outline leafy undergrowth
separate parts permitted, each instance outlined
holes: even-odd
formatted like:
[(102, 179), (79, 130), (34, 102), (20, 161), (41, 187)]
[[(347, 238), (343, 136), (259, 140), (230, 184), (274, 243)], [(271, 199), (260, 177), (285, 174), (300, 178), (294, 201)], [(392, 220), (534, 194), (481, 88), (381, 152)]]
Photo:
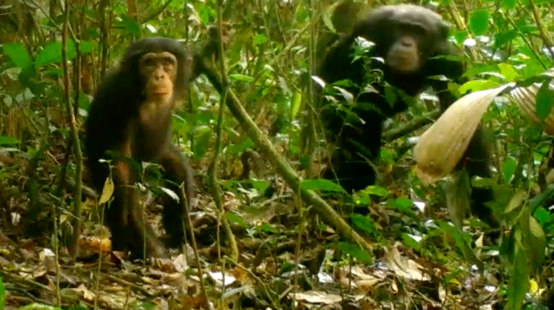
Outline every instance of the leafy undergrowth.
[[(475, 252), (487, 265), (483, 274), (474, 265), (466, 263), (456, 245), (456, 238), (462, 238), (444, 220), (445, 212), (422, 213), (424, 202), (402, 207), (403, 198), (389, 198), (360, 210), (369, 210), (369, 215), (345, 215), (352, 225), (358, 227), (374, 248), (373, 253), (364, 252), (355, 246), (337, 239), (337, 234), (320, 220), (312, 210), (303, 210), (304, 217), (299, 215), (293, 193), (280, 180), (274, 195), (269, 200), (254, 189), (243, 188), (236, 194), (225, 192), (223, 196), (226, 213), (238, 242), (240, 255), (237, 262), (229, 258), (223, 230), (218, 228), (216, 208), (208, 193), (200, 194), (195, 209), (191, 214), (200, 263), (196, 259), (193, 248), (188, 245), (182, 254), (173, 249), (170, 258), (130, 262), (122, 253), (110, 252), (109, 232), (92, 219), (93, 199), (86, 199), (87, 221), (80, 242), (80, 254), (76, 265), (71, 264), (66, 247), (60, 247), (60, 264), (56, 265), (55, 253), (52, 238), (23, 238), (24, 234), (0, 235), (0, 263), (6, 290), (6, 309), (14, 309), (24, 305), (27, 310), (40, 305), (84, 306), (90, 310), (96, 306), (102, 309), (197, 309), (203, 304), (204, 291), (213, 308), (278, 309), (306, 308), (350, 309), (498, 309), (499, 274), (496, 270), (498, 251), (483, 246), (484, 237), (478, 233), (473, 234)], [(148, 218), (160, 236), (161, 206), (147, 198)], [(197, 266), (201, 266), (204, 288), (199, 282)], [(12, 222), (19, 217), (12, 212)]]

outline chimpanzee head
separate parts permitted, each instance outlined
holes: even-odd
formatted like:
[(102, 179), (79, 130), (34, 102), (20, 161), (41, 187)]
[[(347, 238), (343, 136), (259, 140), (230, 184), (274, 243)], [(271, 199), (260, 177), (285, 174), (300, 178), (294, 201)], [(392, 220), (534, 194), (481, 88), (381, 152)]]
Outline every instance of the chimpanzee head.
[(428, 58), (434, 56), (439, 47), (447, 43), (449, 29), (447, 25), (438, 14), (424, 7), (413, 5), (391, 5), (381, 7), (372, 11), (362, 20), (356, 26), (353, 32), (354, 37), (360, 36), (374, 43), (378, 56), (385, 60), (385, 66), (397, 73), (408, 74), (419, 72)]
[(161, 37), (152, 37), (139, 40), (134, 42), (128, 47), (122, 60), (120, 69), (122, 73), (132, 80), (132, 85), (146, 96), (147, 100), (165, 102), (179, 96), (181, 92), (185, 90), (191, 70), (191, 60), (187, 58), (187, 54), (184, 47), (174, 39)]

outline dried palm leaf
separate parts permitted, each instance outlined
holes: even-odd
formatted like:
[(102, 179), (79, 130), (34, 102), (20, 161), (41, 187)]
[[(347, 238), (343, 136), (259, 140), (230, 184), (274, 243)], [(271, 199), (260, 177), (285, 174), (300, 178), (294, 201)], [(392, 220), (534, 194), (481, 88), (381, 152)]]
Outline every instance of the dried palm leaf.
[(414, 158), (417, 162), (416, 171), (417, 175), (423, 182), (428, 184), (432, 183), (446, 175), (451, 173), (463, 155), (482, 117), (496, 96), (508, 88), (514, 86), (513, 82), (496, 88), (471, 93), (461, 98), (449, 107), (445, 112), (421, 137), (414, 150)]
[[(527, 87), (519, 87), (512, 90), (507, 96), (513, 101), (514, 101), (526, 117), (537, 124), (541, 124), (539, 117), (536, 112), (536, 101), (537, 95), (541, 86), (541, 83), (535, 83)], [(554, 109), (552, 109), (549, 115), (544, 119), (543, 129), (546, 133), (550, 135), (554, 135)], [(551, 69), (542, 74), (547, 76), (554, 77), (554, 69)], [(552, 81), (550, 84), (550, 89), (554, 91), (554, 84)]]

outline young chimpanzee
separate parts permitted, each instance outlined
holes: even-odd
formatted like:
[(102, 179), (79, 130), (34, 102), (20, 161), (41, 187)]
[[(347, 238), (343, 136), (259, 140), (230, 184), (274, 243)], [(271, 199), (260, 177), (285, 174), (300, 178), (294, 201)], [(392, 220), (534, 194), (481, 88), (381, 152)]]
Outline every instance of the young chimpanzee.
[[(337, 180), (346, 191), (359, 190), (375, 183), (376, 173), (370, 163), (379, 157), (383, 120), (408, 109), (407, 100), (421, 93), (430, 85), (436, 91), (443, 112), (455, 101), (447, 86), (449, 81), (435, 77), (444, 76), (449, 79), (459, 79), (463, 73), (463, 64), (456, 59), (443, 57), (455, 55), (453, 48), (448, 41), (449, 28), (439, 15), (428, 9), (413, 5), (391, 5), (378, 8), (368, 13), (364, 18), (357, 21), (351, 33), (345, 35), (329, 48), (316, 73), (327, 83), (332, 83), (342, 80), (350, 80), (357, 85), (343, 87), (355, 96), (356, 103), (350, 110), (341, 105), (333, 105), (325, 97), (321, 117), (325, 125), (327, 140), (336, 146), (331, 158), (331, 164), (324, 174), (326, 178)], [(465, 166), (470, 176), (490, 177), (491, 173), (488, 164), (489, 154), (483, 139), (481, 130), (478, 128), (461, 164)], [(498, 223), (493, 213), (483, 204), (493, 199), (491, 189), (472, 188), (472, 210), (491, 226), (497, 227)], [(365, 67), (360, 58), (354, 61), (351, 51), (358, 36), (376, 44), (370, 49), (369, 64)], [(376, 77), (375, 70), (380, 70), (383, 74), (382, 82)], [(385, 95), (397, 98), (390, 104)], [(363, 89), (369, 83), (373, 89)]]
[[(164, 204), (163, 223), (168, 236), (168, 246), (175, 247), (180, 245), (185, 233), (183, 229), (184, 203), (193, 199), (193, 173), (187, 159), (171, 141), (171, 127), (172, 113), (177, 101), (184, 93), (190, 80), (199, 75), (190, 55), (180, 43), (172, 39), (158, 37), (139, 40), (129, 46), (119, 66), (107, 74), (97, 90), (86, 120), (86, 150), (88, 157), (87, 165), (91, 175), (94, 188), (101, 193), (106, 178), (111, 174), (107, 163), (98, 162), (102, 158), (113, 158), (113, 178), (115, 185), (114, 199), (106, 211), (105, 218), (112, 235), (112, 249), (130, 251), (134, 257), (142, 257), (145, 244), (147, 255), (157, 257), (165, 255), (165, 249), (158, 240), (150, 226), (143, 219), (135, 183), (140, 180), (136, 170), (125, 157), (129, 157), (138, 162), (144, 161), (160, 163), (165, 171), (165, 177), (174, 183), (166, 186), (179, 195), (180, 201), (175, 200), (168, 196)], [(186, 197), (182, 197), (179, 185), (184, 181)], [(110, 157), (107, 151), (113, 151)]]

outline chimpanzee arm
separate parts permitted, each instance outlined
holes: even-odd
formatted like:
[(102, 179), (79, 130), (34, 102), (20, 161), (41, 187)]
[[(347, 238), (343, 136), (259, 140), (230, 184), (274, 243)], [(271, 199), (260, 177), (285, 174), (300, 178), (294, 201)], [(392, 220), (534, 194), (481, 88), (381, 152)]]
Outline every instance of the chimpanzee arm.
[(122, 212), (121, 213), (122, 219), (121, 219), (124, 226), (128, 226), (129, 212), (133, 212), (132, 208), (138, 201), (137, 194), (133, 186), (134, 186), (136, 181), (135, 172), (131, 170), (131, 168), (126, 160), (129, 160), (132, 156), (130, 138), (130, 132), (131, 128), (128, 128), (126, 132), (126, 139), (118, 149), (120, 156), (124, 156), (127, 158), (118, 158), (114, 160), (115, 168), (115, 176), (114, 181), (117, 186), (118, 184), (119, 192), (115, 193), (121, 197)]
[[(429, 60), (425, 68), (425, 74), (429, 77), (434, 76), (439, 79), (430, 79), (431, 85), (437, 94), (440, 104), (441, 113), (443, 113), (451, 104), (455, 102), (457, 98), (448, 90), (448, 82), (456, 82), (461, 83), (465, 81), (462, 77), (464, 70), (464, 66), (462, 62), (451, 58), (458, 56), (449, 42), (445, 42), (438, 46), (437, 49), (436, 55), (448, 55), (435, 58)], [(443, 80), (445, 76), (447, 80)]]
[[(206, 44), (201, 48), (196, 49), (193, 51), (192, 64), (192, 68), (189, 79), (190, 82), (194, 81), (197, 77), (205, 72), (202, 59), (206, 57), (212, 58), (215, 63), (219, 60), (220, 54), (219, 48), (220, 48), (219, 32), (217, 26), (208, 26), (208, 40)], [(228, 44), (229, 38), (228, 28), (227, 30), (228, 25), (224, 24), (223, 29), (223, 43), (225, 49)]]

